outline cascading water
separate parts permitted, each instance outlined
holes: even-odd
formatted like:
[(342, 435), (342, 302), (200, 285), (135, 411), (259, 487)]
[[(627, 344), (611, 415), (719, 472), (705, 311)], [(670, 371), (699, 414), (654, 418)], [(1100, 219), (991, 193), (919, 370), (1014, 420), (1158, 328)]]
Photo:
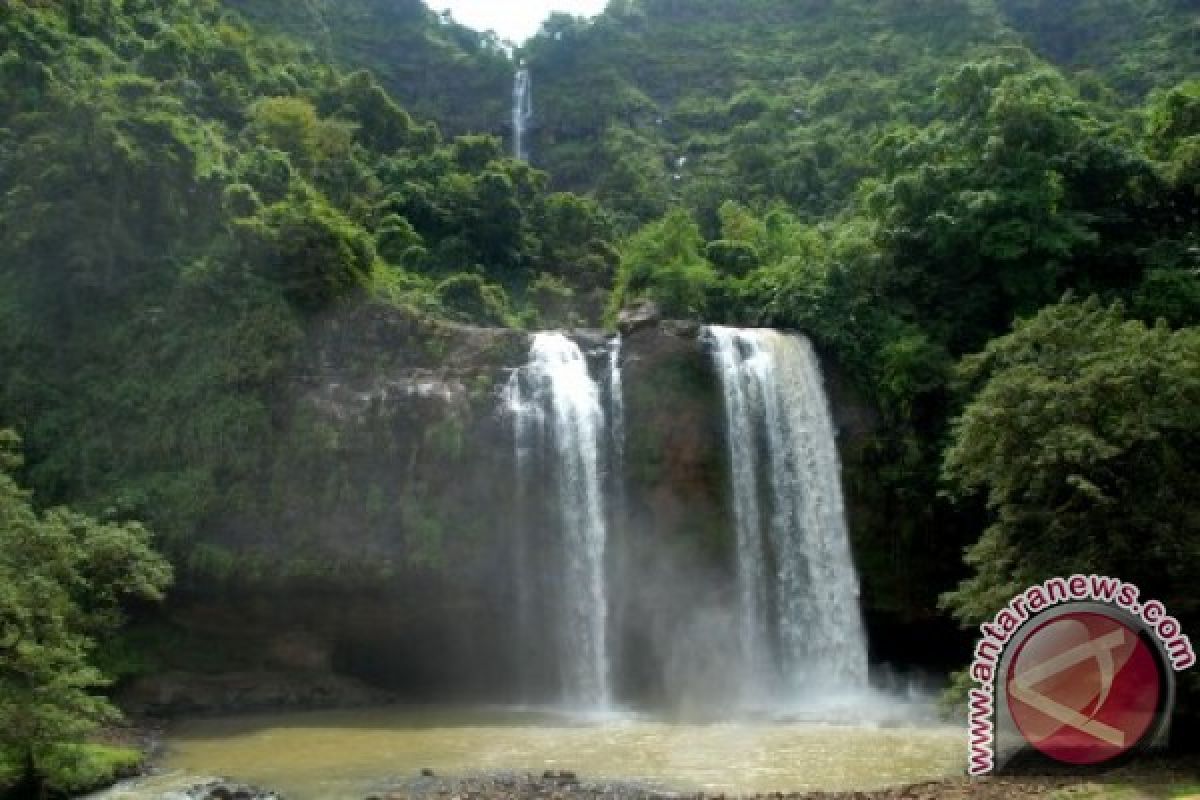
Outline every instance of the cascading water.
[[(515, 372), (506, 389), (506, 400), (514, 426), (519, 492), (526, 492), (531, 459), (540, 457), (548, 460), (544, 474), (555, 482), (558, 541), (553, 543), (556, 558), (551, 566), (557, 591), (554, 601), (559, 616), (553, 621), (564, 700), (577, 707), (608, 708), (611, 698), (607, 634), (608, 606), (605, 564), (608, 534), (603, 486), (603, 459), (607, 437), (601, 389), (589, 374), (586, 358), (578, 346), (561, 333), (541, 333), (534, 335), (529, 364)], [(519, 530), (517, 546), (525, 563), (533, 563), (528, 532)], [(532, 600), (518, 590), (518, 614), (529, 613)], [(518, 519), (518, 526), (524, 528), (526, 521)]]
[(618, 336), (610, 340), (609, 351), (608, 404), (611, 423), (611, 451), (610, 464), (611, 478), (614, 500), (613, 518), (619, 521), (625, 512), (625, 498), (623, 474), (624, 470), (625, 420), (623, 383), (621, 365), (622, 338)]
[(544, 417), (540, 408), (525, 398), (521, 382), (522, 370), (514, 370), (504, 390), (504, 407), (512, 421), (515, 476), (514, 482), (512, 567), (515, 613), (514, 643), (515, 671), (518, 677), (521, 700), (527, 702), (536, 699), (536, 672), (528, 667), (538, 659), (538, 613), (536, 589), (539, 583), (539, 573), (531, 528), (530, 499), (532, 484), (532, 468), (544, 425)]
[(514, 158), (527, 162), (529, 158), (526, 136), (529, 126), (533, 119), (533, 103), (531, 74), (522, 62), (514, 77), (512, 112), (513, 142), (513, 152)]
[(748, 701), (759, 701), (781, 692), (791, 697), (865, 688), (867, 667), (865, 635), (858, 604), (858, 583), (847, 536), (835, 438), (818, 359), (807, 338), (768, 330), (742, 330), (714, 326), (706, 329), (724, 394), (736, 533), (739, 618), (745, 685), (752, 687)]

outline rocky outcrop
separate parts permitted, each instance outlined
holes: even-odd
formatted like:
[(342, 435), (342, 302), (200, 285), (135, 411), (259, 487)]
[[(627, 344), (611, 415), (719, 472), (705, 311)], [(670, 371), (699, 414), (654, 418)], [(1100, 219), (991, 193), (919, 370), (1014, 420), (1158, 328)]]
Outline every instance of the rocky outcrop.
[(239, 672), (209, 675), (181, 672), (169, 672), (140, 679), (121, 691), (119, 699), (125, 711), (137, 716), (163, 718), (276, 710), (310, 710), (357, 707), (385, 704), (393, 699), (389, 694), (351, 679), (325, 674), (311, 674), (291, 672)]
[(661, 312), (658, 305), (651, 300), (641, 299), (631, 306), (620, 311), (618, 318), (618, 330), (624, 335), (630, 335), (644, 329), (651, 329), (661, 321)]
[(213, 644), (203, 653), (164, 654), (172, 668), (194, 673), (197, 658), (211, 671), (224, 659), (242, 687), (251, 675), (263, 675), (264, 695), (180, 676), (173, 684), (181, 700), (158, 703), (168, 709), (194, 702), (201, 707), (262, 707), (342, 703), (355, 697), (335, 684), (283, 686), (274, 675), (346, 675), (385, 687), (403, 687), (422, 699), (444, 691), (483, 693), (506, 680), (504, 667), (478, 668), (504, 647), (505, 539), (498, 533), (510, 499), (512, 437), (498, 399), (510, 372), (526, 360), (530, 339), (524, 332), (455, 325), (368, 304), (333, 315), (315, 326), (306, 360), (282, 395), (273, 456), (264, 466), (255, 497), (212, 523), (175, 590), (166, 625)]
[[(329, 318), (313, 334), (309, 358), (295, 376), (278, 419), (282, 431), (272, 463), (264, 464), (261, 496), (252, 511), (214, 521), (208, 548), (217, 552), (215, 576), (182, 581), (170, 611), (170, 624), (220, 642), (234, 675), (199, 679), (185, 658), (171, 665), (182, 671), (159, 683), (139, 686), (130, 701), (140, 709), (176, 712), (352, 704), (369, 696), (329, 678), (335, 674), (406, 693), (408, 699), (508, 696), (516, 674), (530, 674), (513, 645), (514, 581), (514, 432), (501, 407), (503, 389), (512, 371), (527, 361), (530, 339), (524, 332), (452, 325), (367, 305)], [(719, 615), (731, 606), (733, 550), (723, 406), (719, 382), (696, 323), (661, 320), (657, 309), (644, 306), (623, 317), (622, 365), (626, 424), (623, 467), (613, 486), (621, 492), (610, 524), (611, 628), (624, 683), (645, 700), (671, 700), (672, 690), (704, 695), (704, 664), (719, 665), (736, 642), (723, 642), (704, 626), (728, 630)], [(824, 358), (825, 377), (839, 433), (850, 522), (868, 603), (879, 580), (873, 555), (888, 521), (879, 518), (868, 448), (879, 421), (832, 358)], [(609, 333), (577, 330), (574, 335), (598, 371), (607, 368)], [(699, 686), (667, 687), (657, 682), (663, 674), (688, 674), (693, 667)], [(541, 502), (534, 513), (551, 514), (553, 504)], [(696, 630), (678, 636), (685, 618)], [(279, 678), (302, 675), (297, 685)]]

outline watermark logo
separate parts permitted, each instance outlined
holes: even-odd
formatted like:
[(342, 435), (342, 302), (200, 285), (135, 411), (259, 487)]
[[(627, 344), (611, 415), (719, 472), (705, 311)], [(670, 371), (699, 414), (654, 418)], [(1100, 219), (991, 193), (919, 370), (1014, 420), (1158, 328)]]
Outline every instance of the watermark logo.
[(969, 691), (969, 773), (978, 776), (1029, 760), (1030, 755), (1080, 767), (1102, 764), (1161, 745), (1167, 734), (1174, 695), (1174, 673), (1191, 667), (1197, 658), (1178, 621), (1158, 601), (1141, 602), (1138, 587), (1113, 578), (1077, 575), (1045, 581), (1018, 595), (988, 623), (983, 624), (970, 675), (977, 685)]
[(1143, 740), (1159, 713), (1159, 702), (1165, 691), (1156, 656), (1138, 632), (1121, 621), (1101, 613), (1069, 612), (1038, 627), (1019, 647), (1005, 676), (1009, 709), (1017, 729), (1032, 746), (1053, 759), (1070, 764), (1099, 764), (1132, 750)]

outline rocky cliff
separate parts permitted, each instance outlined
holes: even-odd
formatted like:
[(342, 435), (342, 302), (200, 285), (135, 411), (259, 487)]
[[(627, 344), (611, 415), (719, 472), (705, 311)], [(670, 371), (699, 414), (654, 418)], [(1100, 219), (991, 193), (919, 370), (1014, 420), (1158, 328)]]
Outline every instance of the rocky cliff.
[[(522, 332), (448, 325), (368, 305), (327, 319), (313, 336), (308, 362), (293, 379), (275, 458), (264, 467), (257, 513), (213, 520), (212, 564), (199, 563), (180, 587), (166, 623), (185, 645), (167, 658), (171, 666), (256, 676), (273, 691), (239, 695), (205, 678), (189, 695), (187, 678), (172, 674), (168, 687), (140, 685), (132, 694), (143, 707), (177, 711), (245, 706), (332, 704), (362, 701), (375, 695), (313, 677), (335, 673), (421, 699), (503, 696), (528, 669), (512, 645), (516, 569), (512, 561), (514, 464), (512, 430), (501, 405), (507, 376), (526, 361), (530, 337)], [(626, 430), (623, 467), (614, 482), (610, 537), (612, 628), (625, 694), (640, 700), (675, 702), (713, 679), (728, 643), (718, 635), (720, 609), (729, 607), (734, 559), (721, 390), (696, 324), (660, 320), (650, 314), (625, 326), (622, 354)], [(877, 658), (896, 659), (891, 563), (876, 552), (888, 542), (886, 522), (874, 509), (873, 484), (864, 457), (876, 425), (876, 415), (833, 362), (825, 359), (826, 382), (839, 431), (850, 521), (864, 588)], [(599, 365), (608, 351), (605, 333), (574, 334)], [(687, 686), (666, 686), (661, 674), (689, 674)], [(295, 686), (286, 676), (305, 676)]]

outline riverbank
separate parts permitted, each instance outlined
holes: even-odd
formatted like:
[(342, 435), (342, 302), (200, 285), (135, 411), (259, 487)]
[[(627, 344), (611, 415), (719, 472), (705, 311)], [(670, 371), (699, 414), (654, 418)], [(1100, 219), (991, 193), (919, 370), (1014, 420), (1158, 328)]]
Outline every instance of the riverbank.
[[(46, 774), (48, 789), (56, 794), (76, 795), (112, 785), (122, 780), (138, 775), (145, 766), (145, 753), (137, 747), (93, 742), (58, 746), (42, 755), (40, 765)], [(0, 797), (6, 797), (18, 787), (23, 778), (23, 764), (5, 758), (0, 753)]]
[[(1178, 800), (1200, 797), (1200, 765), (1177, 762), (1157, 762), (1091, 779), (1044, 776), (944, 780), (875, 791), (786, 793), (763, 793), (748, 795), (673, 792), (658, 788), (617, 782), (591, 783), (568, 771), (548, 772), (539, 777), (528, 773), (446, 778), (428, 773), (397, 783), (393, 788), (366, 796), (363, 800), (731, 800), (736, 797), (745, 800), (969, 800)], [(281, 794), (230, 782), (214, 781), (197, 784), (167, 796), (181, 800), (286, 800)]]
[[(1057, 776), (961, 778), (921, 783), (875, 791), (777, 793), (764, 793), (742, 796), (758, 800), (966, 800), (1019, 800), (1023, 798), (1122, 798), (1126, 799), (1200, 797), (1200, 763), (1164, 760), (1118, 770), (1091, 779)], [(534, 797), (555, 800), (724, 800), (740, 795), (675, 793), (652, 788), (617, 784), (588, 784), (570, 772), (547, 772), (540, 777), (511, 775), (461, 779), (441, 779), (429, 776), (418, 777), (388, 792), (374, 795), (366, 800), (529, 800)]]

